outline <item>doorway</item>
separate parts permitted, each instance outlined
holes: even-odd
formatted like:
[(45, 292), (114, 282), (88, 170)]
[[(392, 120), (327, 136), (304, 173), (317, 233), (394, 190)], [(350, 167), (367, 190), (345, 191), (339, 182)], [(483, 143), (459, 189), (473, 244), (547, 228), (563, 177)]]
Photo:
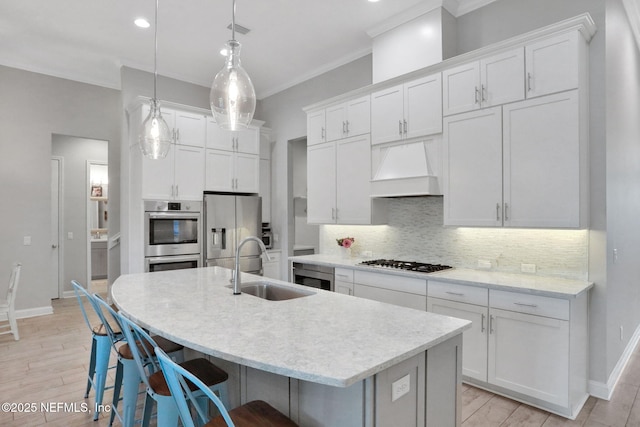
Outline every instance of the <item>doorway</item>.
[[(100, 290), (91, 289), (91, 275), (90, 266), (91, 258), (90, 205), (89, 201), (91, 197), (90, 164), (106, 165), (108, 160), (108, 141), (66, 135), (52, 134), (52, 180), (57, 176), (58, 185), (52, 183), (51, 192), (51, 218), (52, 240), (51, 272), (52, 279), (51, 298), (72, 297), (74, 293), (70, 283), (72, 279), (78, 280), (85, 286), (95, 292)], [(101, 237), (107, 246), (106, 232)], [(108, 190), (103, 180), (104, 190)]]

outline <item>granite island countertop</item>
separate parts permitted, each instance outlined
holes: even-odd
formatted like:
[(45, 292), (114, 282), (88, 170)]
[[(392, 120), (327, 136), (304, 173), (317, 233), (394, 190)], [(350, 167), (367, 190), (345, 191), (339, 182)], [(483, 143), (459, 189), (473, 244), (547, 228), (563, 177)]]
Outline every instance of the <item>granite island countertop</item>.
[(454, 268), (432, 273), (425, 273), (363, 265), (358, 265), (364, 258), (344, 258), (332, 255), (315, 254), (315, 255), (298, 256), (288, 257), (289, 261), (307, 263), (326, 266), (348, 268), (358, 270), (438, 281), (459, 283), (472, 286), (477, 286), (501, 290), (564, 298), (573, 298), (591, 289), (595, 285), (588, 281), (532, 274), (522, 274), (480, 270)]
[[(313, 295), (284, 301), (268, 301), (246, 294), (234, 296), (230, 287), (231, 270), (217, 267), (121, 275), (112, 286), (112, 298), (123, 314), (151, 331), (206, 354), (243, 365), (281, 375), (326, 385), (346, 387), (371, 376), (461, 333), (472, 325), (468, 321), (315, 289)], [(243, 285), (264, 278), (242, 273)], [(272, 282), (309, 291), (309, 288), (280, 281), (267, 279)]]

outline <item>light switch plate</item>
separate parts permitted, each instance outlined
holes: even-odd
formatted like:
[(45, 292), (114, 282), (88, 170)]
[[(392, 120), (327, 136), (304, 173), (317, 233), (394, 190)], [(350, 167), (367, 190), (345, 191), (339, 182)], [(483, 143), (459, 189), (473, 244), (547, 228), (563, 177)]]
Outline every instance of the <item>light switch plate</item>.
[(491, 261), (487, 260), (478, 260), (477, 265), (478, 268), (481, 269), (491, 269), (492, 267)]
[(523, 263), (522, 265), (521, 263), (521, 272), (526, 273), (536, 273), (536, 265), (534, 264), (527, 264)]
[(410, 374), (407, 375), (392, 383), (392, 403), (398, 399), (406, 394), (410, 392)]

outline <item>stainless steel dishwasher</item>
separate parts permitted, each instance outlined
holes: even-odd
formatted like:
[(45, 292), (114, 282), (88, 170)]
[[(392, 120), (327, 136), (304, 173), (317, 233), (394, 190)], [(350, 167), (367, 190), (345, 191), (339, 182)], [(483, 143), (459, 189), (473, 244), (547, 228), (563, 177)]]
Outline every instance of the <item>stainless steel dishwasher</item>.
[(332, 267), (323, 266), (312, 264), (306, 264), (297, 262), (293, 262), (293, 281), (297, 284), (330, 291), (334, 291), (334, 268)]

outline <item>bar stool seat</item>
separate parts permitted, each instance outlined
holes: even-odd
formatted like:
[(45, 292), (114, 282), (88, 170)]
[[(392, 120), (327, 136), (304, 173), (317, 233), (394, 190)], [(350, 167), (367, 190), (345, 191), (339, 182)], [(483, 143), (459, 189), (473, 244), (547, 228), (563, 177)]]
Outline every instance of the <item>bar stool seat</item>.
[[(228, 378), (228, 374), (224, 371), (204, 358), (195, 359), (180, 363), (180, 366), (187, 370), (200, 379), (208, 387), (225, 382)], [(149, 382), (156, 393), (165, 396), (172, 396), (162, 371), (157, 371), (149, 377)], [(197, 387), (193, 383), (189, 384), (192, 391), (197, 390)]]
[[(151, 335), (156, 344), (164, 351), (169, 354), (182, 350), (184, 348), (183, 346), (165, 338), (157, 335)], [(129, 360), (133, 360), (134, 358), (133, 354), (130, 348), (128, 343), (125, 343), (118, 348), (118, 353), (124, 358)], [(143, 351), (140, 343), (138, 341), (139, 351)]]
[[(297, 427), (295, 423), (264, 401), (257, 400), (249, 402), (239, 407), (232, 409), (228, 414), (236, 427), (251, 427), (255, 426), (268, 427)], [(218, 416), (207, 423), (204, 427), (227, 427), (228, 425), (222, 416)]]

